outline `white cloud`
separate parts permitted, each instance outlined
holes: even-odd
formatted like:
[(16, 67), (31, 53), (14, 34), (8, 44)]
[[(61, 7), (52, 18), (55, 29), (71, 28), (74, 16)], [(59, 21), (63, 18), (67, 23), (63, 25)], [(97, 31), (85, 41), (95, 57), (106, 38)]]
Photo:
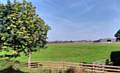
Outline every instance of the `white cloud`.
[(73, 2), (75, 3), (70, 3), (72, 4), (68, 7), (73, 8), (78, 7), (82, 5), (81, 2)]
[(82, 15), (92, 10), (92, 9), (97, 5), (93, 3), (89, 4), (87, 3), (90, 3), (84, 0), (79, 0), (81, 1), (74, 2), (70, 4), (69, 8), (73, 9), (76, 8), (79, 10), (80, 10), (79, 16), (80, 15)]

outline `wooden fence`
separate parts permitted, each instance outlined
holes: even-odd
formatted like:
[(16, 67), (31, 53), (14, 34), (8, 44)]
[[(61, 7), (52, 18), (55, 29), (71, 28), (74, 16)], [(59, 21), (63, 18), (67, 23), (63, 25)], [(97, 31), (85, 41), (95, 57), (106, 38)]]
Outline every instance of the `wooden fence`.
[[(90, 64), (78, 63), (64, 62), (32, 62), (31, 64), (31, 68), (42, 68), (53, 69), (57, 69), (61, 70), (59, 69), (64, 70), (62, 69), (66, 70), (70, 68), (74, 68), (76, 72), (74, 73), (120, 73), (120, 66), (112, 66), (100, 64)], [(26, 65), (27, 67), (27, 62)]]
[(91, 64), (81, 64), (80, 66), (84, 71), (85, 72), (98, 73), (120, 73), (120, 66), (115, 66), (105, 65)]

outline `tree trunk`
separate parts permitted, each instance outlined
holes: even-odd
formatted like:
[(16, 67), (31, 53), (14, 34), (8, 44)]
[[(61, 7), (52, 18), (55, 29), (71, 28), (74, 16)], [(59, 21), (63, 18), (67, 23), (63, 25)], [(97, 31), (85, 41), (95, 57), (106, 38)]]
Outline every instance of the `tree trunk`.
[(29, 47), (28, 54), (28, 67), (31, 68), (31, 57), (32, 53), (30, 48)]

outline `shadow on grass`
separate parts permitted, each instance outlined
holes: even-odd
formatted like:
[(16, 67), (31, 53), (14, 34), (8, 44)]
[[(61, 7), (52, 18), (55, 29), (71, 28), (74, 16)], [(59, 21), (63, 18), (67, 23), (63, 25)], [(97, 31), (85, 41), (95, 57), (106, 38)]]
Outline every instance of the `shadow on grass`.
[(0, 73), (29, 73), (27, 72), (20, 71), (18, 68), (17, 70), (15, 69), (11, 66), (3, 70), (0, 70)]

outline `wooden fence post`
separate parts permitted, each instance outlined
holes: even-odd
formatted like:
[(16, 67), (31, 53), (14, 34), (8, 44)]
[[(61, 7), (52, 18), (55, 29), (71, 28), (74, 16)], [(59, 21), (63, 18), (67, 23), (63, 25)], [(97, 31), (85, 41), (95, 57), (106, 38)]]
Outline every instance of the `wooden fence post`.
[(92, 73), (95, 73), (95, 67), (93, 62)]
[(80, 68), (79, 66), (80, 72), (80, 73), (84, 73), (83, 63), (80, 63)]
[(102, 64), (102, 67), (103, 71), (102, 69), (103, 73), (104, 73), (105, 69), (104, 71), (105, 67), (105, 66), (106, 65)]

